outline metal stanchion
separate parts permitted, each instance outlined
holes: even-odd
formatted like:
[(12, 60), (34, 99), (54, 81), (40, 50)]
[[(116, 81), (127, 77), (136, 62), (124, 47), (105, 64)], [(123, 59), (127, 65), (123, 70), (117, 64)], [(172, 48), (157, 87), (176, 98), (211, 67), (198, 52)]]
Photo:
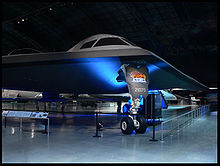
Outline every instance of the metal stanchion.
[(196, 109), (196, 120), (198, 117), (198, 109)]
[(48, 132), (47, 133), (49, 137), (49, 119), (48, 117), (48, 121), (47, 130)]
[(102, 137), (98, 135), (98, 124), (99, 126), (98, 121), (98, 112), (96, 112), (96, 135), (92, 137)]
[(5, 129), (6, 127), (7, 118), (5, 116)]
[(185, 124), (184, 117), (183, 118), (183, 129), (185, 127), (184, 124)]
[(177, 132), (179, 132), (179, 118), (177, 118), (178, 122), (178, 128)]
[(171, 120), (171, 132), (170, 136), (173, 136), (172, 130), (173, 126), (173, 120)]
[(187, 123), (189, 123), (189, 113), (186, 115), (188, 115), (187, 119)]
[(22, 118), (20, 118), (20, 125), (19, 126), (21, 132), (22, 130)]
[(155, 139), (155, 117), (153, 117), (153, 135), (152, 139), (148, 140), (151, 141), (157, 141), (159, 140)]
[(44, 123), (45, 128), (44, 132), (47, 133), (48, 124), (48, 119), (44, 119), (47, 120), (47, 123), (45, 120)]
[(163, 121), (161, 124), (161, 132), (162, 130), (161, 135), (161, 140), (160, 138), (161, 142), (164, 142), (163, 137)]

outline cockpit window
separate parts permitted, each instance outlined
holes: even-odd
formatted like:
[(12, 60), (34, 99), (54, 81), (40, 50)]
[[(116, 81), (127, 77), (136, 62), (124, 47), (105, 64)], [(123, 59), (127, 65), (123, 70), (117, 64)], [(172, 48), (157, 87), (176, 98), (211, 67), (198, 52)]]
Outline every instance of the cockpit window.
[(99, 46), (114, 45), (129, 45), (120, 39), (118, 38), (108, 37), (110, 38), (103, 38), (98, 41), (94, 46), (95, 47)]
[(91, 48), (93, 44), (94, 44), (96, 40), (91, 40), (93, 41), (90, 41), (82, 45), (83, 46), (79, 49), (90, 48)]
[(137, 45), (128, 40), (124, 38), (121, 38), (133, 46), (137, 46)]

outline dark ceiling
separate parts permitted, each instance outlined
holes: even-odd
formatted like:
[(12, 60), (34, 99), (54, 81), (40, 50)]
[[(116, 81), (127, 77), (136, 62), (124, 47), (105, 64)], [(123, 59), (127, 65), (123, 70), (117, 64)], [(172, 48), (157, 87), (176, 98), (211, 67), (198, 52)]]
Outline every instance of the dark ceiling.
[(213, 2), (95, 2), (28, 2), (2, 2), (2, 55), (6, 55), (15, 49), (28, 48), (32, 48), (42, 52), (63, 51), (67, 50), (80, 41), (92, 35), (103, 33), (119, 35), (124, 37), (136, 44), (155, 53), (185, 73), (206, 85), (212, 87), (217, 87), (217, 3)]

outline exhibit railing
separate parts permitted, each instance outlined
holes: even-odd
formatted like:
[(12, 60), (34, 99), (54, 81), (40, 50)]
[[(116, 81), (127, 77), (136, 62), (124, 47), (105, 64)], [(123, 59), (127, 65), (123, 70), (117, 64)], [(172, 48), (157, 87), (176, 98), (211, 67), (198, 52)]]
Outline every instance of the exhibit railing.
[(173, 136), (174, 133), (178, 133), (181, 130), (193, 123), (194, 123), (194, 121), (204, 116), (206, 111), (209, 111), (209, 105), (205, 105), (196, 108), (191, 111), (185, 113), (175, 117), (162, 122), (161, 123), (161, 139), (160, 137), (161, 142), (163, 142), (165, 137), (169, 136)]
[[(41, 111), (58, 112), (62, 112), (62, 105), (61, 103), (49, 102), (39, 102), (38, 105), (38, 110), (36, 106), (36, 105), (33, 101), (29, 101), (25, 103), (13, 102), (2, 102), (2, 109), (6, 110), (29, 111)], [(99, 102), (92, 104), (88, 104), (88, 106), (85, 106), (80, 103), (77, 104), (76, 102), (67, 102), (65, 105), (64, 113), (65, 112), (73, 112), (82, 110), (85, 111), (94, 111), (92, 112), (99, 110), (97, 111), (107, 112), (111, 111), (112, 112), (117, 112), (117, 103), (115, 102)]]

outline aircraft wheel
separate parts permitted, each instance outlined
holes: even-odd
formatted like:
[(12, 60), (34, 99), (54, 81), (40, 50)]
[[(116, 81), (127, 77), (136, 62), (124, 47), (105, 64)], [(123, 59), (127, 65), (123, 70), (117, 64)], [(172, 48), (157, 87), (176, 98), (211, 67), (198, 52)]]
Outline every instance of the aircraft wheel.
[(141, 134), (145, 133), (147, 126), (147, 125), (146, 121), (144, 117), (137, 117), (136, 119), (139, 123), (139, 127), (137, 128), (135, 128), (136, 133), (140, 133)]
[(128, 135), (128, 134), (132, 134), (132, 133), (134, 129), (134, 124), (133, 120), (129, 117), (125, 117), (123, 118), (122, 119), (120, 125), (120, 126), (122, 133)]

